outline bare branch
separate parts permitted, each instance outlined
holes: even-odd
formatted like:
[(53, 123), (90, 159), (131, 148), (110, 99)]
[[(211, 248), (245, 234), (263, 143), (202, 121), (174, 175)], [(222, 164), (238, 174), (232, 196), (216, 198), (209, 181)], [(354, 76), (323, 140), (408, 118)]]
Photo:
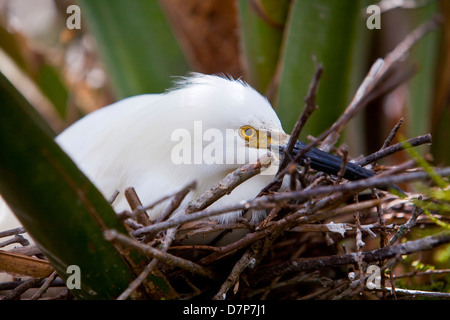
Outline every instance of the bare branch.
[(157, 223), (163, 221), (164, 221), (169, 218), (172, 214), (180, 205), (190, 191), (195, 189), (197, 187), (197, 183), (196, 182), (192, 182), (175, 194), (175, 195), (170, 203), (165, 209), (158, 219), (156, 221)]
[(381, 149), (384, 149), (390, 145), (396, 134), (400, 128), (404, 120), (405, 119), (401, 118), (394, 127), (391, 131), (387, 138), (386, 139)]
[(288, 155), (291, 154), (304, 126), (311, 115), (318, 107), (316, 103), (316, 97), (318, 89), (320, 79), (323, 72), (323, 65), (318, 64), (313, 78), (308, 90), (308, 92), (304, 100), (306, 104), (295, 125), (288, 142), (286, 149), (285, 156), (280, 164), (278, 172), (279, 172), (285, 168), (290, 160)]
[(376, 291), (380, 291), (392, 293), (392, 291), (394, 291), (396, 295), (397, 294), (409, 296), (414, 297), (424, 297), (431, 298), (446, 299), (450, 299), (450, 293), (440, 292), (429, 291), (419, 290), (415, 290), (399, 288), (391, 288), (387, 287), (385, 288), (375, 289)]
[(189, 203), (185, 209), (185, 213), (190, 214), (204, 209), (225, 195), (231, 193), (237, 186), (256, 175), (260, 173), (262, 169), (270, 166), (274, 156), (270, 152), (253, 163), (247, 164), (229, 174), (216, 185), (212, 187), (197, 198)]
[(134, 188), (130, 187), (126, 189), (125, 190), (124, 194), (137, 221), (139, 223), (144, 226), (151, 225), (152, 223), (148, 216), (147, 212), (142, 208), (142, 204)]
[[(336, 193), (342, 194), (343, 192), (356, 191), (371, 188), (385, 187), (411, 181), (424, 180), (430, 179), (428, 173), (424, 172), (411, 172), (385, 177), (379, 177), (375, 176), (367, 179), (349, 182), (345, 184), (329, 186), (318, 186), (315, 188), (307, 190), (300, 190), (272, 195), (267, 195), (251, 200), (215, 209), (206, 209), (186, 216), (176, 217), (167, 221), (141, 228), (132, 232), (132, 235), (137, 237), (146, 234), (158, 232), (164, 230), (181, 225), (185, 223), (207, 218), (233, 211), (253, 209), (267, 209), (279, 207), (279, 203), (288, 201), (293, 199), (298, 200), (304, 200), (314, 196)], [(436, 170), (437, 174), (443, 176), (450, 176), (450, 167)]]
[[(270, 277), (278, 276), (294, 272), (309, 271), (327, 267), (358, 263), (358, 256), (355, 252), (350, 254), (336, 255), (323, 257), (298, 259), (286, 262), (266, 270), (258, 270), (254, 273), (259, 275), (251, 281), (253, 285), (266, 280), (262, 274), (270, 274)], [(365, 252), (361, 252), (362, 261), (369, 263), (392, 258), (417, 252), (428, 250), (444, 244), (450, 243), (450, 232), (443, 232), (441, 234), (430, 236), (424, 238), (371, 251)]]
[(365, 166), (371, 163), (400, 151), (405, 150), (405, 142), (409, 143), (413, 147), (433, 142), (432, 141), (432, 137), (430, 133), (425, 135), (414, 138), (408, 139), (404, 142), (400, 142), (391, 146), (383, 148), (376, 152), (366, 157), (354, 162), (360, 166)]
[(3, 231), (0, 232), (0, 238), (4, 237), (13, 236), (11, 235), (16, 235), (24, 233), (26, 233), (26, 231), (23, 227), (19, 227), (17, 228), (11, 229)]
[[(414, 209), (413, 213), (410, 219), (406, 223), (401, 226), (400, 227), (396, 234), (389, 240), (388, 245), (389, 246), (393, 245), (396, 241), (402, 237), (407, 233), (416, 225), (416, 221), (419, 216), (423, 213), (423, 209), (419, 207), (415, 206)], [(422, 199), (421, 195), (418, 199), (418, 201)]]
[(230, 274), (226, 280), (222, 285), (220, 289), (213, 298), (213, 300), (225, 300), (227, 292), (232, 285), (237, 282), (241, 273), (249, 266), (254, 265), (255, 261), (255, 256), (260, 248), (261, 248), (262, 244), (261, 242), (256, 242), (252, 247), (247, 250), (241, 258), (234, 266)]
[(157, 259), (167, 264), (178, 267), (193, 273), (201, 275), (205, 277), (213, 279), (215, 277), (213, 273), (209, 270), (204, 268), (199, 265), (187, 260), (177, 257), (141, 243), (122, 234), (121, 234), (115, 230), (106, 230), (104, 233), (105, 238), (109, 241), (121, 244), (126, 246), (137, 250), (149, 256)]

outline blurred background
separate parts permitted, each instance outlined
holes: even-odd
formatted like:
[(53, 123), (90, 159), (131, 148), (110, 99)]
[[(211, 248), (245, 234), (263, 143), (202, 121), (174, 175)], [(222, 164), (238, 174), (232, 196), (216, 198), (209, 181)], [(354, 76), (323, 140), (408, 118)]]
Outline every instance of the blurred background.
[[(0, 0), (0, 70), (40, 114), (56, 134), (81, 117), (95, 110), (125, 97), (145, 93), (160, 93), (171, 87), (174, 80), (191, 72), (220, 73), (243, 79), (268, 98), (282, 121), (285, 131), (290, 132), (304, 106), (304, 99), (318, 62), (324, 67), (317, 98), (319, 109), (310, 117), (301, 137), (305, 142), (309, 135), (318, 136), (336, 120), (350, 103), (355, 93), (374, 61), (384, 57), (412, 31), (439, 14), (443, 23), (418, 41), (402, 66), (406, 70), (412, 66), (416, 72), (413, 77), (388, 94), (373, 101), (348, 124), (338, 145), (347, 144), (351, 158), (369, 154), (379, 149), (399, 119), (404, 118), (398, 137), (408, 138), (431, 133), (434, 144), (417, 148), (436, 166), (450, 164), (450, 107), (450, 0), (77, 0)], [(2, 186), (9, 186), (32, 161), (34, 149), (28, 147), (37, 141), (22, 141), (32, 135), (20, 127), (22, 136), (13, 131), (19, 126), (28, 128), (27, 124), (36, 123), (39, 130), (43, 128), (27, 108), (18, 104), (18, 120), (11, 125), (9, 114), (0, 116), (3, 121), (2, 157), (14, 159), (7, 164), (25, 159), (15, 172), (4, 179)], [(83, 244), (103, 236), (97, 224), (84, 221), (87, 236), (77, 238), (77, 247), (84, 249)], [(41, 184), (24, 197), (22, 188), (10, 188), (20, 203), (32, 203), (40, 194)], [(450, 249), (448, 245), (438, 251), (435, 260), (425, 258), (420, 260), (434, 265), (436, 261), (448, 270)], [(47, 232), (45, 228), (40, 231), (40, 236), (53, 242), (56, 253), (66, 253), (67, 243)], [(5, 90), (5, 106), (15, 101), (15, 91), (3, 81), (1, 90)], [(400, 163), (408, 157), (407, 152), (400, 152), (380, 162), (384, 164)], [(43, 189), (49, 194), (61, 194), (59, 184), (47, 183)], [(375, 16), (366, 8), (374, 4), (382, 11), (381, 16)], [(412, 259), (408, 263), (418, 270), (429, 267)], [(431, 287), (445, 288), (449, 282), (446, 277), (441, 283), (431, 282)], [(42, 219), (37, 205), (28, 216)], [(30, 174), (37, 181), (49, 171), (36, 172)], [(92, 271), (103, 275), (102, 263), (92, 267)], [(54, 229), (66, 230), (73, 227), (62, 223)], [(425, 234), (432, 231), (420, 228), (419, 233)], [(55, 205), (55, 218), (61, 209)], [(79, 251), (83, 259), (86, 251)]]
[[(449, 91), (450, 87), (450, 0), (436, 0), (373, 1), (365, 0), (159, 0), (0, 0), (0, 70), (31, 103), (57, 133), (87, 113), (124, 97), (144, 93), (158, 93), (170, 88), (176, 76), (185, 76), (191, 71), (207, 73), (225, 73), (248, 82), (271, 101), (287, 132), (291, 130), (304, 105), (303, 101), (315, 69), (315, 59), (325, 67), (318, 93), (319, 109), (313, 114), (302, 133), (302, 139), (307, 140), (308, 135), (318, 136), (336, 120), (350, 102), (356, 90), (373, 62), (390, 51), (411, 31), (437, 14), (443, 15), (444, 23), (420, 40), (408, 58), (407, 65), (416, 67), (417, 72), (412, 79), (389, 94), (373, 102), (350, 122), (340, 143), (346, 143), (352, 158), (378, 150), (398, 120), (404, 118), (401, 133), (407, 138), (429, 133), (433, 134), (433, 146), (420, 148), (424, 153), (430, 151), (435, 165), (448, 164), (450, 159), (450, 129)], [(382, 10), (378, 28), (370, 29), (366, 23), (371, 15), (365, 8), (375, 3)], [(72, 4), (78, 6), (79, 11), (68, 10)], [(386, 161), (399, 162), (392, 157)]]

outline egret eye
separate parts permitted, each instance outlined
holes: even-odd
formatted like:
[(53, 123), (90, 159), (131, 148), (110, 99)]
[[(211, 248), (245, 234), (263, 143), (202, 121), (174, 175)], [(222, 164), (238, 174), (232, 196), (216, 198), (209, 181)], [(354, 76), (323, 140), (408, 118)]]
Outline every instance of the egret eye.
[(250, 126), (244, 126), (239, 129), (239, 133), (241, 137), (248, 141), (251, 139), (255, 139), (257, 136), (257, 130), (254, 128)]
[(253, 136), (255, 131), (253, 130), (255, 129), (247, 128), (244, 132), (246, 136), (250, 136), (249, 137)]

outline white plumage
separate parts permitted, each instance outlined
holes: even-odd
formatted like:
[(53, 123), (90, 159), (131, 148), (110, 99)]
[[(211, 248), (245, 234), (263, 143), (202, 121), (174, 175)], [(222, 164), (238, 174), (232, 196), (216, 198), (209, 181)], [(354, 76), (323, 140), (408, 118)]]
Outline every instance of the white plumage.
[[(117, 212), (129, 208), (123, 192), (128, 187), (134, 187), (143, 204), (148, 204), (170, 193), (195, 180), (198, 184), (196, 190), (188, 195), (182, 206), (221, 180), (229, 173), (243, 165), (242, 161), (229, 163), (207, 164), (176, 164), (173, 160), (173, 147), (191, 144), (185, 148), (200, 146), (204, 147), (211, 143), (194, 132), (200, 123), (202, 132), (222, 132), (224, 139), (224, 148), (230, 147), (234, 151), (235, 159), (245, 157), (248, 162), (255, 161), (261, 155), (267, 152), (267, 148), (250, 147), (245, 139), (238, 132), (244, 126), (250, 126), (258, 130), (285, 137), (279, 119), (267, 100), (244, 82), (217, 76), (196, 74), (179, 82), (175, 88), (165, 93), (142, 95), (125, 99), (91, 113), (69, 127), (56, 138), (57, 142), (97, 187), (107, 199), (117, 190), (121, 192), (113, 205)], [(243, 183), (230, 194), (217, 201), (213, 206), (220, 206), (251, 199), (273, 179), (273, 175), (264, 175), (260, 174)], [(0, 220), (0, 231), (18, 224), (12, 214), (2, 210)], [(192, 140), (181, 141), (172, 135), (181, 129), (191, 134)], [(160, 206), (149, 212), (150, 218), (156, 219), (164, 207)], [(225, 223), (236, 217), (239, 213), (220, 216), (219, 220)], [(230, 132), (233, 139), (229, 139)]]
[[(216, 208), (252, 199), (273, 179), (279, 164), (280, 152), (284, 154), (289, 137), (283, 130), (280, 121), (267, 99), (242, 81), (212, 75), (195, 74), (179, 81), (173, 89), (164, 93), (141, 95), (125, 99), (91, 113), (69, 127), (57, 137), (56, 141), (108, 200), (117, 189), (120, 193), (113, 204), (116, 212), (130, 209), (123, 192), (127, 187), (134, 187), (143, 205), (150, 204), (192, 182), (197, 180), (197, 188), (186, 197), (179, 210), (186, 206), (188, 202), (218, 183), (228, 174), (246, 163), (254, 162), (270, 150), (275, 155), (271, 167), (241, 184), (230, 193), (211, 205)], [(305, 153), (299, 164), (306, 158), (310, 158), (310, 168), (336, 175), (341, 169), (342, 159), (314, 148)], [(0, 197), (0, 232), (21, 225)], [(371, 177), (374, 173), (348, 161), (343, 178), (354, 180)], [(214, 218), (223, 223), (229, 223), (239, 216), (241, 212), (232, 212)], [(155, 220), (161, 214), (165, 203), (149, 211), (150, 219)], [(297, 140), (291, 156), (295, 155), (306, 145)], [(259, 220), (265, 212), (251, 212), (254, 220)]]

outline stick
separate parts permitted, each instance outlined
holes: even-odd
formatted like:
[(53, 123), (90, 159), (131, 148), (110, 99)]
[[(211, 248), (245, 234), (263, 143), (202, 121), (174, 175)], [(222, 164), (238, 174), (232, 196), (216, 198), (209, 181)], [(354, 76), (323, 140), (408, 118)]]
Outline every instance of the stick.
[(159, 260), (155, 259), (153, 259), (144, 269), (139, 276), (134, 279), (129, 285), (127, 289), (122, 292), (122, 294), (115, 300), (126, 300), (143, 282), (158, 264)]
[[(256, 277), (249, 277), (251, 284), (255, 285), (261, 282), (270, 280), (266, 278), (270, 275), (270, 278), (287, 274), (293, 272), (309, 271), (327, 267), (358, 263), (358, 256), (355, 252), (350, 254), (336, 255), (315, 258), (297, 259), (289, 261), (273, 267), (265, 268), (265, 270), (258, 269), (252, 274)], [(417, 252), (429, 250), (444, 244), (450, 243), (450, 232), (444, 232), (436, 235), (425, 237), (421, 239), (366, 252), (361, 252), (362, 261), (369, 263), (392, 258), (398, 256), (411, 254)]]
[[(305, 190), (298, 190), (291, 192), (282, 193), (274, 195), (268, 195), (255, 200), (247, 202), (247, 206), (251, 207), (255, 206), (259, 203), (263, 204), (265, 202), (283, 202), (291, 199), (300, 200), (305, 200), (311, 197), (339, 192), (346, 192), (357, 191), (372, 188), (380, 188), (407, 182), (419, 180), (427, 180), (431, 178), (427, 172), (419, 171), (421, 172), (409, 172), (391, 176), (381, 177), (374, 176), (369, 178), (355, 181), (352, 181), (345, 184), (329, 186), (319, 186), (313, 189)], [(443, 176), (450, 176), (450, 167), (435, 170), (436, 174)]]
[[(405, 142), (400, 142), (393, 145), (382, 149), (366, 157), (355, 162), (355, 164), (363, 167), (378, 160), (393, 154), (400, 151), (405, 150)], [(427, 134), (422, 136), (417, 137), (406, 140), (406, 142), (410, 144), (413, 147), (421, 145), (432, 142), (432, 138), (431, 134)]]
[[(424, 172), (413, 172), (411, 173), (405, 173), (392, 176), (378, 178), (377, 176), (362, 180), (354, 181), (345, 184), (329, 186), (319, 186), (313, 189), (303, 190), (296, 190), (296, 191), (264, 196), (251, 200), (220, 208), (212, 209), (206, 209), (186, 216), (174, 218), (169, 220), (133, 231), (132, 235), (136, 237), (149, 233), (158, 232), (164, 230), (190, 222), (215, 216), (221, 214), (234, 211), (252, 209), (268, 209), (280, 206), (276, 204), (292, 200), (304, 200), (315, 196), (335, 193), (339, 193), (355, 191), (371, 188), (383, 187), (418, 180), (426, 180), (430, 179), (428, 173)], [(443, 176), (450, 176), (450, 167), (435, 170), (436, 174)]]
[(142, 209), (142, 204), (134, 188), (132, 187), (128, 187), (130, 188), (126, 188), (124, 193), (126, 198), (135, 217), (137, 222), (145, 226), (153, 224), (151, 220), (150, 220), (146, 211)]
[(254, 163), (250, 163), (245, 165), (229, 174), (216, 185), (212, 187), (197, 198), (189, 203), (185, 209), (185, 213), (190, 214), (194, 212), (197, 212), (206, 208), (225, 195), (231, 193), (237, 186), (256, 175), (260, 173), (263, 168), (269, 167), (273, 158), (273, 154), (269, 152), (264, 156), (263, 156)]
[(429, 270), (421, 271), (415, 270), (415, 271), (405, 274), (397, 275), (393, 275), (393, 279), (398, 279), (408, 277), (419, 276), (428, 275), (441, 274), (450, 273), (450, 269), (437, 269), (439, 270), (431, 269), (427, 269)]
[(384, 60), (379, 59), (375, 62), (370, 71), (368, 77), (366, 77), (358, 90), (356, 95), (352, 102), (341, 117), (333, 125), (331, 129), (332, 133), (326, 138), (321, 147), (330, 146), (334, 145), (338, 138), (340, 133), (343, 129), (348, 121), (364, 106), (371, 100), (374, 98), (373, 96), (368, 99), (369, 94), (375, 89), (377, 85), (382, 84), (388, 75), (398, 64), (402, 62), (415, 43), (427, 33), (437, 27), (438, 21), (437, 17), (419, 26), (412, 32), (386, 56)]
[(26, 231), (23, 227), (19, 227), (17, 228), (11, 229), (0, 232), (0, 238), (5, 237), (11, 236), (13, 235), (17, 235), (22, 233), (26, 233)]
[(289, 156), (292, 152), (296, 143), (305, 124), (307, 120), (311, 115), (318, 107), (316, 103), (316, 97), (318, 89), (319, 82), (323, 71), (323, 66), (319, 64), (320, 65), (316, 65), (316, 70), (313, 78), (308, 90), (307, 96), (305, 97), (304, 102), (306, 103), (304, 108), (297, 121), (292, 131), (286, 148), (285, 155), (279, 167), (278, 173), (287, 166), (289, 160)]
[[(152, 260), (136, 278), (130, 283), (128, 287), (116, 300), (126, 300), (145, 280), (148, 276), (156, 267), (161, 260), (154, 258)], [(196, 188), (197, 184), (195, 181), (183, 188), (178, 192), (174, 196), (174, 197), (168, 207), (167, 206), (162, 215), (158, 218), (156, 222), (163, 221), (171, 215), (171, 213), (177, 209), (183, 200), (190, 191)], [(172, 242), (175, 236), (176, 230), (177, 229), (173, 228), (168, 230), (165, 237), (163, 241), (160, 249), (162, 253), (166, 253)]]
[(115, 230), (106, 230), (104, 233), (105, 238), (109, 241), (113, 242), (117, 242), (137, 250), (149, 256), (157, 259), (167, 264), (178, 267), (193, 273), (201, 275), (205, 277), (213, 279), (215, 276), (210, 270), (206, 269), (199, 265), (187, 260), (171, 255), (171, 254), (162, 252), (159, 250), (141, 243), (122, 234), (121, 234)]
[[(247, 164), (229, 174), (217, 184), (202, 194), (196, 199), (192, 201), (175, 217), (167, 221), (162, 222), (133, 231), (133, 236), (139, 236), (145, 234), (152, 234), (170, 228), (179, 226), (184, 223), (211, 217), (228, 212), (247, 209), (245, 206), (245, 202), (241, 204), (233, 205), (227, 208), (211, 209), (205, 209), (210, 205), (225, 195), (230, 193), (235, 188), (242, 183), (261, 172), (262, 168), (268, 167), (271, 163), (273, 154), (269, 152), (254, 163)], [(168, 227), (162, 229), (160, 225), (167, 225)], [(179, 224), (177, 221), (185, 221)]]
[[(283, 231), (293, 226), (297, 225), (302, 218), (309, 218), (314, 216), (313, 213), (332, 203), (337, 199), (344, 201), (345, 197), (338, 193), (334, 198), (332, 194), (324, 201), (318, 201), (311, 207), (304, 208), (293, 213), (269, 225), (267, 228), (248, 234), (244, 237), (230, 244), (220, 248), (221, 250), (202, 259), (198, 262), (205, 265), (217, 260), (235, 252), (236, 251), (252, 243), (269, 235), (278, 235)], [(311, 221), (309, 220), (305, 220), (304, 223)]]
[(357, 226), (356, 231), (356, 236), (355, 238), (356, 242), (356, 246), (357, 264), (358, 268), (360, 277), (360, 285), (359, 289), (361, 293), (362, 292), (364, 288), (363, 281), (364, 274), (363, 270), (362, 263), (363, 258), (361, 248), (366, 245), (365, 244), (362, 239), (361, 225), (360, 220), (360, 214), (358, 210), (357, 210), (354, 215), (356, 226)]
[[(387, 55), (385, 59), (379, 59), (375, 61), (356, 93), (350, 104), (341, 116), (330, 128), (325, 131), (314, 141), (306, 145), (296, 156), (290, 163), (299, 163), (306, 153), (317, 144), (322, 141), (320, 148), (324, 151), (329, 151), (335, 143), (346, 124), (358, 111), (379, 94), (371, 94), (380, 82), (383, 86), (383, 81), (388, 73), (394, 69), (394, 68), (421, 37), (437, 26), (437, 18), (420, 26), (411, 33), (392, 51)], [(287, 172), (287, 166), (279, 171), (272, 182), (262, 190), (262, 193), (268, 192), (272, 188), (280, 184), (282, 178)], [(399, 84), (400, 78), (395, 83), (390, 82), (388, 87), (384, 86), (382, 91), (386, 92), (395, 88)], [(407, 78), (407, 75), (400, 77)]]
[(111, 206), (113, 203), (116, 199), (120, 193), (118, 190), (115, 190), (114, 192), (108, 200), (108, 202)]
[[(289, 229), (289, 232), (309, 232), (332, 233), (338, 233), (342, 235), (344, 232), (351, 231), (357, 231), (357, 226), (352, 224), (346, 223), (338, 223), (333, 225), (325, 224), (302, 224), (296, 227)], [(394, 225), (382, 226), (378, 224), (370, 224), (368, 225), (361, 225), (360, 227), (361, 231), (366, 232), (370, 234), (374, 234), (371, 230), (389, 230), (397, 228)], [(337, 228), (333, 229), (334, 225)]]
[[(388, 245), (389, 246), (393, 245), (398, 239), (402, 237), (407, 233), (416, 225), (416, 221), (419, 216), (423, 213), (423, 209), (419, 207), (415, 206), (411, 217), (406, 223), (401, 226), (400, 227), (395, 235), (389, 240)], [(422, 200), (422, 196), (419, 196), (418, 201)]]
[[(337, 141), (339, 134), (342, 130), (347, 122), (365, 105), (365, 98), (376, 83), (379, 72), (385, 62), (380, 58), (375, 61), (371, 67), (368, 73), (359, 87), (356, 92), (356, 93), (351, 102), (339, 119), (335, 122), (327, 132), (326, 138), (322, 144), (321, 149), (325, 151), (329, 151), (330, 147), (335, 144), (334, 141)], [(332, 133), (331, 137), (327, 137)]]
[(20, 234), (16, 234), (14, 237), (4, 241), (0, 243), (0, 248), (1, 248), (14, 243), (18, 243), (22, 245), (23, 246), (27, 246), (31, 243), (29, 241)]
[(394, 127), (391, 131), (384, 143), (381, 149), (384, 149), (390, 145), (395, 136), (397, 132), (400, 128), (404, 120), (404, 118), (401, 118)]
[(56, 271), (52, 271), (54, 272), (47, 278), (43, 284), (39, 289), (31, 298), (31, 300), (37, 300), (46, 292), (58, 275), (57, 275)]
[(190, 191), (196, 189), (198, 183), (194, 181), (175, 194), (175, 195), (170, 203), (165, 209), (158, 219), (156, 221), (157, 223), (163, 221), (167, 220), (172, 214), (181, 204), (181, 203), (185, 198)]
[(18, 297), (30, 288), (31, 288), (37, 284), (41, 281), (41, 279), (33, 278), (29, 278), (23, 282), (15, 288), (2, 297), (1, 296), (0, 300), (12, 300), (17, 298)]
[(252, 247), (247, 250), (241, 258), (234, 266), (230, 274), (217, 293), (213, 298), (213, 300), (225, 300), (227, 292), (232, 285), (237, 282), (242, 272), (248, 267), (254, 264), (255, 260), (255, 256), (261, 247), (263, 242), (256, 242)]
[(415, 297), (425, 297), (443, 299), (450, 299), (450, 293), (440, 292), (427, 291), (397, 288), (393, 289), (393, 288), (386, 287), (386, 288), (375, 289), (376, 291), (380, 291), (392, 293), (393, 290), (396, 294), (400, 294)]

